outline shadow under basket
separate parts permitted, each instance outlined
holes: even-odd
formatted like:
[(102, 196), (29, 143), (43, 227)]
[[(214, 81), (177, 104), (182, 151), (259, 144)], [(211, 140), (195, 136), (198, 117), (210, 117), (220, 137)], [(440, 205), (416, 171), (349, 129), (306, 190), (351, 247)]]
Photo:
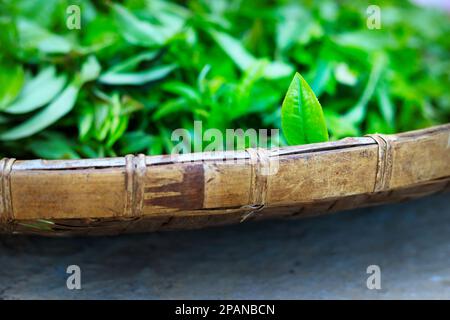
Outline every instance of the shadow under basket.
[(125, 233), (175, 229), (187, 229), (230, 224), (275, 217), (305, 217), (372, 205), (401, 201), (450, 190), (450, 123), (425, 129), (392, 135), (375, 134), (356, 138), (347, 138), (339, 141), (269, 149), (249, 149), (241, 151), (154, 156), (137, 155), (115, 158), (71, 160), (18, 160), (6, 158), (1, 159), (0, 228), (3, 233), (34, 234), (50, 236), (120, 234)]

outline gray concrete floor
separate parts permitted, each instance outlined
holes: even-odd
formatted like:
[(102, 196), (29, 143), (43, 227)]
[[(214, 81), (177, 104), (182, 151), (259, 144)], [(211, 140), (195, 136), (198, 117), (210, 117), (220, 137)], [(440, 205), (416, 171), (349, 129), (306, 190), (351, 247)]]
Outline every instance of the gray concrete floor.
[[(0, 298), (9, 299), (49, 298), (86, 299), (249, 299), (281, 298), (292, 299), (306, 298), (369, 299), (450, 298), (450, 194), (442, 194), (404, 203), (338, 213), (334, 215), (300, 220), (275, 220), (211, 229), (96, 238), (55, 239), (0, 236)], [(66, 287), (66, 267), (73, 264), (80, 265), (82, 289), (69, 291)], [(370, 290), (366, 288), (367, 266), (374, 264), (381, 267), (381, 290)]]

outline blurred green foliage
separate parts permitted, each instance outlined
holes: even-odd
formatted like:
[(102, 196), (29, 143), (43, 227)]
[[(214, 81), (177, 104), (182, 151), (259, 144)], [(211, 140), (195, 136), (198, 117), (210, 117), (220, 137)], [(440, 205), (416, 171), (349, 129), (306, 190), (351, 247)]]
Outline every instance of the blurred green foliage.
[[(321, 102), (331, 139), (376, 132), (391, 133), (421, 128), (449, 121), (450, 115), (450, 36), (449, 16), (443, 12), (415, 7), (405, 1), (376, 1), (381, 9), (381, 29), (369, 30), (366, 25), (368, 1), (206, 0), (172, 1), (148, 0), (103, 1), (27, 0), (4, 0), (0, 4), (0, 146), (2, 156), (56, 158), (76, 158), (111, 156), (140, 152), (158, 154), (170, 151), (173, 145), (170, 136), (172, 130), (181, 127), (192, 130), (194, 120), (203, 120), (203, 128), (280, 128), (281, 103), (295, 71), (301, 72)], [(81, 30), (67, 28), (67, 8), (74, 3), (81, 8)]]

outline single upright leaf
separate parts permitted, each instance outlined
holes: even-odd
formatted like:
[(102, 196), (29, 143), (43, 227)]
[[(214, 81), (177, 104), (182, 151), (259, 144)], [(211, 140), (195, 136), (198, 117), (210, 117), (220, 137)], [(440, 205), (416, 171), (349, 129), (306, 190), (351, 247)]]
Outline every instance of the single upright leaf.
[(328, 134), (326, 124), (321, 106), (314, 93), (310, 87), (300, 74), (296, 73), (289, 87), (282, 105), (281, 116), (282, 129), (287, 142), (291, 145), (305, 144), (319, 142), (328, 141)]
[(5, 112), (15, 114), (20, 114), (30, 112), (35, 110), (50, 102), (62, 89), (66, 82), (66, 77), (62, 75), (60, 76), (56, 76), (56, 69), (53, 65), (44, 69), (33, 78), (27, 82), (16, 100), (3, 111)]

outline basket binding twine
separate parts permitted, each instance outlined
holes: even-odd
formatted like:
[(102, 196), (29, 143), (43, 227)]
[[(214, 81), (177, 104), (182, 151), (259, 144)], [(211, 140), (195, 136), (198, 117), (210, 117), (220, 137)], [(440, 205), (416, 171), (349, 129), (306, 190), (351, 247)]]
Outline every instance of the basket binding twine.
[(375, 177), (374, 192), (379, 192), (388, 190), (389, 188), (393, 165), (393, 161), (392, 142), (395, 141), (395, 136), (386, 135), (382, 134), (369, 134), (365, 136), (372, 138), (378, 145), (378, 160), (376, 176)]
[(12, 169), (12, 167), (16, 159), (14, 158), (4, 158), (0, 161), (0, 165), (1, 173), (0, 171), (1, 181), (1, 185), (0, 210), (0, 226), (4, 228), (6, 232), (14, 232), (14, 217), (12, 205), (11, 189), (10, 184), (11, 186), (10, 176)]
[(125, 180), (126, 190), (125, 195), (124, 216), (129, 217), (138, 217), (142, 215), (143, 202), (144, 196), (144, 179), (146, 175), (147, 168), (146, 161), (146, 156), (143, 154), (136, 155), (138, 156), (130, 155), (125, 156)]
[(249, 205), (243, 206), (242, 209), (246, 210), (250, 210), (250, 212), (244, 214), (241, 220), (243, 222), (257, 213), (263, 210), (266, 204), (268, 185), (268, 177), (271, 172), (271, 158), (271, 150), (260, 148), (248, 148), (246, 151), (250, 157), (251, 170), (252, 174), (251, 176)]

